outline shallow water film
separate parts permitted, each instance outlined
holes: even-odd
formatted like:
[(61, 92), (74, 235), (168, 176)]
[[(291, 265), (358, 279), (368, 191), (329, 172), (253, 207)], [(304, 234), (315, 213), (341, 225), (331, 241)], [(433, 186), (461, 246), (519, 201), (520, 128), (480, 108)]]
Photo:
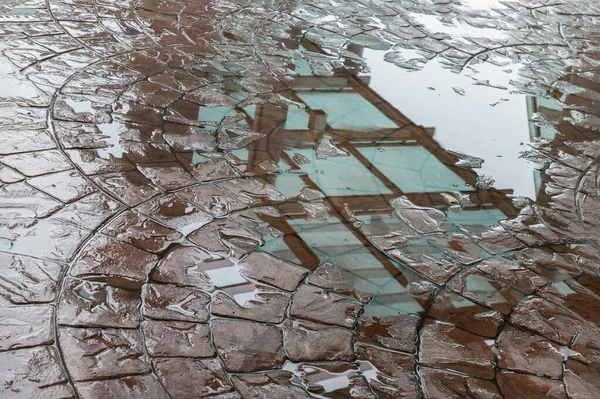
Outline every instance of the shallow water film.
[(351, 398), (592, 399), (600, 397), (600, 3), (592, 0), (49, 0), (1, 0), (0, 9), (0, 398), (215, 398)]

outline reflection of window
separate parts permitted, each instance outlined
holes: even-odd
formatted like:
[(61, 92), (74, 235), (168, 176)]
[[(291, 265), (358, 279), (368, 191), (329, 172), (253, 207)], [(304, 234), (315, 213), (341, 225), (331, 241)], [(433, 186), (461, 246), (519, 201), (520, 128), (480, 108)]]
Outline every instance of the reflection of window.
[(313, 149), (295, 149), (286, 151), (291, 158), (296, 154), (300, 154), (312, 162), (299, 167), (308, 174), (312, 181), (328, 196), (354, 196), (378, 194), (389, 194), (392, 192), (382, 183), (363, 165), (354, 156), (345, 156), (322, 159), (317, 159)]
[[(359, 130), (394, 129), (399, 127), (377, 108), (358, 93), (330, 92), (298, 92), (297, 95), (310, 109), (323, 111), (326, 115), (328, 125), (334, 129)], [(306, 116), (299, 115), (292, 117), (306, 119)]]
[(473, 191), (472, 187), (465, 186), (465, 181), (430, 153), (422, 146), (383, 146), (379, 147), (357, 147), (358, 151), (366, 158), (403, 192), (408, 193), (436, 192), (445, 191)]
[(459, 212), (448, 212), (447, 216), (449, 221), (453, 223), (461, 226), (474, 233), (484, 230), (493, 225), (497, 225), (500, 220), (504, 220), (508, 217), (504, 213), (497, 209), (479, 209), (477, 210), (463, 210)]

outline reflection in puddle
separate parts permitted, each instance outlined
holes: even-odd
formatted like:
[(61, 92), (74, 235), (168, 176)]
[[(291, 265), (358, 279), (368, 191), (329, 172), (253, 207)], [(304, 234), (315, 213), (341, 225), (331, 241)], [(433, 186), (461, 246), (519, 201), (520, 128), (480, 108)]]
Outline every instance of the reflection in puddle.
[(76, 381), (77, 395), (111, 397), (288, 397), (288, 393), (321, 398), (514, 397), (593, 397), (600, 361), (597, 353), (600, 318), (598, 231), (600, 224), (597, 47), (598, 4), (585, 0), (565, 3), (469, 0), (284, 2), (160, 1), (81, 2), (31, 1), (19, 4), (0, 5), (0, 71), (7, 86), (0, 97), (0, 191), (0, 319), (10, 314), (0, 348), (0, 397), (10, 390), (29, 396), (72, 397), (71, 381)]

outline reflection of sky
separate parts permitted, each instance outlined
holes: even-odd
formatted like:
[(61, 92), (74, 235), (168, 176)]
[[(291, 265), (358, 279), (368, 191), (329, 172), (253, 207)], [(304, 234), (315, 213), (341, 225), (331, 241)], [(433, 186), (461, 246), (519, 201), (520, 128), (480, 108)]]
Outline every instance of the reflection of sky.
[[(529, 134), (525, 96), (509, 93), (509, 90), (503, 90), (480, 85), (472, 85), (476, 81), (464, 74), (473, 74), (472, 70), (467, 69), (463, 74), (456, 74), (448, 70), (443, 69), (435, 62), (426, 65), (422, 71), (409, 72), (383, 60), (384, 53), (366, 49), (363, 55), (372, 72), (368, 74), (371, 78), (370, 87), (417, 124), (435, 128), (435, 138), (445, 149), (453, 149), (485, 159), (483, 168), (476, 171), (491, 175), (496, 181), (495, 187), (499, 189), (514, 189), (516, 195), (535, 197), (535, 190), (532, 164), (518, 157), (520, 152), (527, 149), (522, 143), (529, 143)], [(476, 65), (475, 68), (481, 72), (472, 77), (481, 80), (489, 80), (492, 84), (509, 87), (508, 81), (514, 78), (514, 73), (503, 72), (510, 67), (501, 68), (490, 65)], [(465, 95), (461, 96), (454, 92), (452, 86), (464, 89)], [(503, 98), (510, 100), (491, 106)], [(515, 71), (517, 66), (511, 66)], [(435, 90), (427, 89), (432, 86)]]

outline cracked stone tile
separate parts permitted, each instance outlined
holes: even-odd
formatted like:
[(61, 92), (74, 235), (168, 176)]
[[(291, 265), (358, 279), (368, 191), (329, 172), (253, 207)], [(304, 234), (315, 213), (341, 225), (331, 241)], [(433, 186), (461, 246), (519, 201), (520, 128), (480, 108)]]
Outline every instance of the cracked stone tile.
[(182, 236), (180, 233), (159, 224), (135, 212), (128, 211), (110, 222), (107, 226), (102, 229), (102, 233), (122, 241), (129, 243), (142, 250), (154, 253), (159, 253), (164, 251), (171, 245), (182, 240)]
[(415, 360), (413, 356), (365, 345), (358, 345), (356, 350), (357, 354), (357, 362), (362, 373), (371, 388), (379, 398), (392, 398), (396, 397), (411, 398), (418, 398), (420, 396), (415, 369)]
[(12, 398), (67, 398), (74, 397), (74, 392), (68, 382), (66, 374), (62, 370), (58, 354), (55, 348), (47, 346), (42, 346), (34, 348), (0, 353), (0, 372), (2, 384), (0, 384), (0, 395)]
[[(218, 359), (159, 358), (153, 360), (153, 366), (162, 385), (171, 397), (180, 398), (184, 399), (202, 397), (210, 395), (216, 395), (213, 397), (221, 397), (217, 394), (227, 393), (233, 389), (226, 376)], [(228, 397), (224, 394), (224, 399)]]
[(566, 363), (564, 380), (569, 397), (578, 399), (582, 399), (588, 397), (593, 397), (597, 393), (599, 388), (600, 388), (598, 368), (598, 363), (592, 365), (588, 365), (572, 360), (568, 360)]
[(125, 397), (133, 398), (135, 397), (151, 399), (166, 399), (169, 397), (156, 378), (150, 375), (144, 375), (140, 376), (132, 376), (115, 379), (111, 379), (76, 383), (75, 386), (77, 392), (82, 399), (103, 399), (109, 397)]
[(559, 378), (563, 376), (562, 363), (564, 359), (563, 348), (553, 343), (542, 337), (510, 327), (506, 327), (498, 337), (498, 364), (501, 368), (515, 371), (540, 375), (544, 375), (548, 377)]
[(484, 260), (477, 267), (477, 268), (495, 279), (509, 285), (526, 294), (530, 294), (549, 283), (547, 279), (529, 270), (518, 264), (512, 262), (504, 258), (497, 257)]
[(151, 200), (137, 207), (137, 211), (165, 225), (186, 235), (197, 229), (211, 222), (213, 218), (207, 213), (192, 205), (191, 203), (173, 195), (167, 195), (162, 197)]
[(183, 287), (179, 287), (172, 285), (150, 283), (143, 286), (141, 295), (142, 301), (141, 311), (143, 316), (153, 319), (164, 320), (170, 320), (194, 322), (207, 322), (209, 317), (208, 310), (208, 305), (211, 299), (209, 295), (203, 292)]
[(215, 347), (227, 371), (241, 373), (281, 368), (285, 360), (282, 343), (282, 331), (277, 327), (265, 325), (249, 321), (216, 319), (210, 324)]
[(199, 182), (183, 169), (179, 163), (173, 162), (166, 162), (168, 163), (144, 164), (139, 167), (140, 171), (157, 186), (166, 191), (174, 190), (189, 186)]
[(156, 256), (125, 243), (102, 236), (96, 235), (88, 244), (70, 270), (70, 274), (77, 277), (98, 276), (105, 276), (102, 279), (126, 288), (139, 288), (145, 282), (150, 271), (158, 259)]
[(65, 206), (53, 215), (57, 218), (85, 229), (94, 230), (98, 228), (104, 221), (123, 209), (122, 205), (103, 194), (95, 192)]
[(476, 270), (470, 270), (461, 274), (448, 283), (447, 287), (454, 292), (479, 304), (490, 308), (500, 312), (505, 315), (511, 313), (515, 305), (523, 299), (524, 295), (520, 292), (494, 279), (487, 275)]
[(499, 312), (477, 304), (463, 297), (442, 289), (437, 295), (432, 302), (430, 307), (427, 312), (428, 316), (441, 321), (451, 323), (467, 331), (490, 338), (496, 337), (499, 327), (503, 324), (504, 320), (503, 315)]
[(58, 341), (69, 373), (75, 381), (86, 381), (96, 379), (106, 379), (139, 374), (145, 374), (151, 371), (150, 363), (143, 351), (141, 333), (136, 330), (122, 329), (72, 328), (58, 328)]
[(356, 321), (357, 316), (361, 312), (362, 308), (361, 304), (340, 296), (334, 294), (330, 294), (318, 288), (303, 284), (297, 289), (293, 295), (289, 313), (291, 317), (303, 319), (326, 324), (332, 324), (348, 328), (352, 328)]
[(53, 343), (54, 339), (53, 327), (54, 309), (51, 305), (21, 306), (6, 306), (0, 306), (0, 324), (1, 328), (0, 339), (0, 351), (14, 350), (19, 348), (37, 346)]
[(230, 377), (237, 391), (241, 393), (242, 397), (252, 399), (265, 399), (279, 397), (284, 397), (290, 399), (308, 398), (308, 396), (306, 392), (292, 383), (294, 375), (288, 371), (273, 371), (269, 372), (244, 374), (235, 374)]
[(64, 155), (57, 150), (45, 150), (47, 151), (32, 152), (9, 155), (0, 157), (0, 161), (6, 165), (16, 170), (26, 176), (31, 177), (72, 169), (72, 166)]
[(202, 185), (189, 188), (179, 191), (176, 195), (185, 199), (199, 206), (200, 208), (216, 217), (223, 217), (232, 212), (244, 209), (248, 206), (227, 192), (214, 185)]
[(62, 264), (48, 261), (44, 261), (29, 257), (14, 255), (7, 253), (0, 253), (0, 264), (2, 268), (2, 277), (0, 277), (0, 295), (4, 297), (11, 302), (17, 304), (41, 303), (54, 301), (56, 295), (58, 281), (64, 267)]
[(178, 245), (173, 248), (160, 260), (152, 274), (152, 280), (161, 282), (194, 287), (203, 290), (210, 291), (214, 290), (215, 286), (207, 270), (214, 269), (229, 268), (234, 265), (229, 260), (211, 255), (204, 251), (195, 247)]
[(420, 366), (419, 373), (422, 379), (424, 398), (429, 399), (445, 398), (452, 399), (460, 399), (471, 396), (474, 399), (501, 399), (502, 397), (495, 384), (491, 381), (475, 378), (462, 374), (454, 373), (449, 371), (434, 369)]
[(259, 251), (251, 254), (242, 259), (240, 263), (241, 273), (243, 276), (254, 279), (263, 283), (277, 287), (287, 291), (292, 291), (297, 287), (299, 283), (309, 272), (302, 268), (263, 252)]
[(195, 231), (187, 237), (189, 241), (209, 251), (220, 255), (239, 259), (256, 249), (263, 244), (262, 238), (256, 233), (244, 228), (241, 226), (228, 220), (222, 220), (218, 219), (210, 223)]
[(419, 362), (423, 365), (448, 369), (467, 374), (479, 378), (492, 379), (495, 374), (495, 368), (493, 348), (493, 341), (457, 328), (449, 324), (435, 322), (422, 328), (420, 335)]
[(102, 283), (69, 278), (65, 280), (62, 294), (60, 298), (57, 314), (57, 323), (63, 325), (86, 327), (102, 327), (135, 328), (139, 327), (139, 314), (137, 309), (140, 302), (138, 293)]
[(95, 191), (97, 189), (75, 171), (65, 171), (36, 177), (28, 180), (28, 183), (39, 190), (46, 193), (63, 202), (68, 203), (79, 199)]
[(219, 186), (230, 192), (243, 202), (250, 205), (267, 205), (284, 201), (285, 197), (273, 188), (267, 183), (258, 179), (235, 179), (219, 183)]
[(532, 296), (519, 304), (514, 310), (510, 318), (510, 322), (517, 326), (524, 328), (563, 345), (569, 345), (577, 334), (583, 321), (580, 317), (564, 308), (544, 299)]
[(497, 382), (504, 398), (509, 399), (529, 398), (536, 399), (567, 399), (564, 385), (561, 381), (535, 376), (509, 372), (502, 372), (497, 375)]
[(416, 353), (417, 348), (418, 330), (420, 322), (419, 316), (411, 315), (404, 315), (400, 314), (396, 315), (379, 317), (375, 316), (369, 316), (366, 312), (360, 316), (356, 329), (356, 341), (379, 346), (391, 349), (411, 353)]
[(359, 278), (340, 267), (334, 265), (330, 263), (322, 263), (313, 273), (309, 275), (306, 281), (310, 284), (317, 286), (324, 289), (355, 298), (362, 303), (368, 303), (379, 289), (376, 285)]
[(275, 324), (280, 323), (284, 320), (291, 296), (290, 293), (267, 286), (249, 283), (243, 284), (243, 278), (240, 279), (232, 279), (232, 285), (223, 291), (217, 291), (212, 298), (211, 309), (212, 314), (218, 316), (250, 320), (252, 321)]
[(289, 359), (295, 362), (312, 361), (330, 361), (335, 360), (352, 361), (354, 357), (352, 345), (353, 337), (352, 330), (335, 326), (330, 326), (303, 320), (293, 319), (287, 319), (283, 325), (283, 339), (285, 350)]
[[(303, 387), (308, 391), (311, 396), (332, 397), (348, 397), (364, 399), (375, 399), (377, 397), (370, 389), (366, 381), (361, 375), (360, 370), (356, 365), (349, 363), (328, 361), (324, 363), (301, 363), (296, 366), (296, 374), (299, 375)], [(334, 379), (336, 380), (336, 385), (328, 382)]]
[(123, 173), (111, 173), (94, 176), (92, 180), (108, 193), (111, 194), (129, 206), (135, 206), (143, 202), (160, 194), (160, 190), (155, 186), (143, 175), (137, 171), (132, 171)]
[(141, 326), (144, 337), (144, 341), (149, 353), (151, 357), (213, 357), (215, 353), (211, 345), (209, 327), (203, 324), (191, 323), (176, 321), (167, 321), (145, 320)]

